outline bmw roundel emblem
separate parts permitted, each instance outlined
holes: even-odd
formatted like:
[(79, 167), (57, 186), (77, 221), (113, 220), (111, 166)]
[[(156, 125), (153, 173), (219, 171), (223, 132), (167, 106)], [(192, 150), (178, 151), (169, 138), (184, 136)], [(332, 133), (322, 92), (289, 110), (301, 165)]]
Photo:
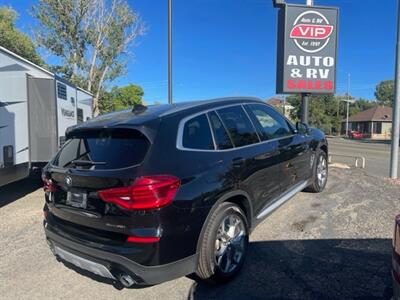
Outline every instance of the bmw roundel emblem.
[(68, 186), (72, 185), (72, 181), (71, 177), (67, 176), (65, 178), (65, 182)]

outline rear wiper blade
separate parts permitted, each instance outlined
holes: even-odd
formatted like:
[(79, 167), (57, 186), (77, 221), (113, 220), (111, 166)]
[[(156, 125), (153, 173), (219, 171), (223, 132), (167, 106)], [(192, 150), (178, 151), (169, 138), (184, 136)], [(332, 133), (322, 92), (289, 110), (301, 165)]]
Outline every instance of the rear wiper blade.
[(83, 166), (86, 165), (104, 165), (108, 163), (104, 162), (100, 162), (84, 160), (72, 160), (70, 163), (70, 164)]

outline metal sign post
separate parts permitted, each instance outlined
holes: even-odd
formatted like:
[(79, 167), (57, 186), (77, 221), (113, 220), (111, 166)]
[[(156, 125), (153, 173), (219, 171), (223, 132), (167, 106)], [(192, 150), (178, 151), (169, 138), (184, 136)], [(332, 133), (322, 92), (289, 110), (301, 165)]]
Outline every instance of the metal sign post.
[[(309, 95), (304, 93), (300, 96), (302, 96), (301, 103), (301, 122), (308, 124), (309, 108)], [(306, 0), (306, 5), (309, 6), (313, 6), (313, 0)]]
[(301, 116), (303, 122), (308, 123), (309, 97), (310, 94), (334, 94), (336, 89), (336, 65), (338, 8), (332, 7), (327, 7), (313, 6), (313, 1), (307, 0), (307, 5), (288, 4), (281, 0), (274, 0), (274, 6), (279, 8), (278, 19), (278, 46), (276, 90), (277, 94), (302, 94)]
[(398, 15), (397, 32), (396, 55), (396, 60), (395, 83), (395, 97), (393, 101), (393, 109), (392, 138), (391, 149), (390, 172), (390, 176), (393, 180), (398, 178), (399, 146), (400, 137), (399, 133), (400, 129), (400, 1), (398, 1)]
[(172, 74), (172, 0), (168, 0), (168, 103), (171, 104), (173, 103), (173, 98), (172, 85), (173, 81)]
[(349, 137), (349, 112), (350, 100), (350, 96), (349, 92), (350, 88), (350, 74), (348, 74), (347, 88), (347, 92), (346, 109), (347, 107), (346, 114), (346, 137)]

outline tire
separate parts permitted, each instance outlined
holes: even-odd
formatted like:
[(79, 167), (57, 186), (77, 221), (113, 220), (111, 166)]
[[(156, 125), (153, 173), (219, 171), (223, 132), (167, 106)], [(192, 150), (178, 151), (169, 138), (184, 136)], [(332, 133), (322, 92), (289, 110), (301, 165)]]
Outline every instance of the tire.
[[(213, 212), (205, 228), (199, 248), (199, 259), (196, 276), (202, 280), (214, 283), (223, 283), (232, 279), (240, 270), (243, 265), (246, 255), (249, 241), (248, 232), (248, 223), (244, 213), (238, 205), (228, 202), (224, 202)], [(230, 228), (232, 230), (225, 230)]]
[(325, 152), (324, 151), (320, 151), (318, 152), (317, 152), (313, 168), (313, 174), (311, 180), (311, 184), (305, 189), (307, 192), (318, 193), (322, 192), (324, 189), (326, 185), (328, 178), (328, 169), (327, 156)]

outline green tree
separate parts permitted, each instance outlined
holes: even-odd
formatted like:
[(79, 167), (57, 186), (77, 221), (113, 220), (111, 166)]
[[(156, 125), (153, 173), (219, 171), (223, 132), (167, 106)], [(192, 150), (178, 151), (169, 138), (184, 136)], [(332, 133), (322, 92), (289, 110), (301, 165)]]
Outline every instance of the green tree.
[(349, 114), (351, 116), (365, 110), (367, 110), (375, 106), (376, 106), (376, 102), (369, 101), (361, 98), (359, 98), (359, 99), (355, 101), (355, 103), (350, 105)]
[(39, 0), (38, 4), (33, 7), (33, 15), (41, 22), (37, 32), (37, 40), (40, 45), (62, 59), (63, 65), (55, 68), (60, 74), (94, 94), (93, 109), (94, 113), (98, 115), (99, 109), (98, 101), (106, 85), (124, 73), (126, 69), (127, 58), (136, 38), (144, 33), (144, 26), (138, 14), (130, 8), (126, 0)]
[[(338, 130), (338, 120), (337, 116), (338, 102), (333, 95), (312, 95), (310, 99), (309, 124), (322, 130), (326, 133), (331, 134)], [(292, 95), (287, 98), (287, 101), (295, 108), (292, 112), (292, 118), (297, 121), (301, 119), (301, 99), (300, 95)]]
[[(318, 128), (329, 134), (336, 134), (340, 133), (341, 127), (341, 122), (346, 116), (346, 102), (342, 101), (348, 98), (345, 96), (320, 95), (312, 95), (310, 98), (310, 104), (309, 121), (310, 125)], [(359, 99), (355, 101), (355, 103), (350, 105), (349, 114), (350, 116), (359, 112), (370, 108), (377, 104), (376, 103), (363, 99)], [(292, 118), (296, 121), (300, 120), (301, 116), (301, 97), (298, 95), (291, 95), (286, 100), (295, 108), (292, 112)], [(354, 99), (351, 95), (348, 99)]]
[(388, 106), (392, 106), (393, 101), (394, 97), (394, 81), (392, 80), (384, 80), (386, 81), (382, 81), (376, 86), (375, 95), (375, 96), (379, 104), (385, 105)]
[(0, 8), (0, 45), (15, 53), (36, 64), (43, 66), (44, 62), (43, 61), (36, 51), (35, 46), (30, 37), (15, 28), (15, 22), (18, 17), (18, 13), (10, 7), (2, 6)]
[(110, 92), (104, 92), (104, 94), (101, 98), (99, 102), (99, 108), (101, 113), (106, 113), (108, 112), (121, 110), (131, 108), (136, 104), (142, 104), (143, 100), (142, 98), (144, 94), (143, 89), (139, 86), (132, 84), (128, 84), (127, 86), (121, 87), (113, 87)]

